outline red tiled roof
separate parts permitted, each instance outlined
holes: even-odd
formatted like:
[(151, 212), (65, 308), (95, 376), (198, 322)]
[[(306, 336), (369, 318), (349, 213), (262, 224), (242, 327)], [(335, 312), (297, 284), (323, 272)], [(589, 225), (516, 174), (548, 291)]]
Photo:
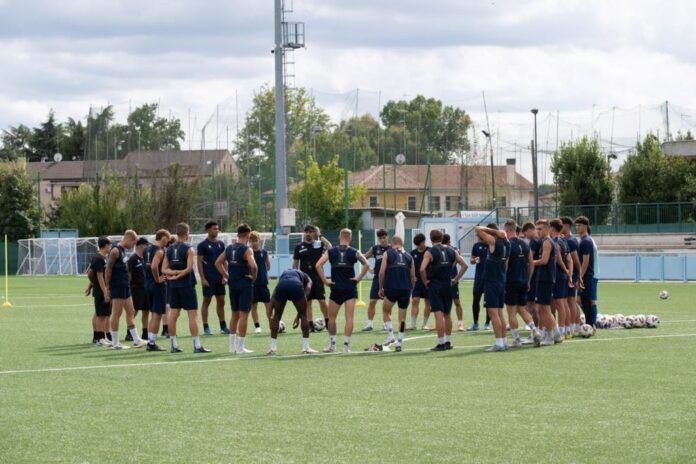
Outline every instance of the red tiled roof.
[[(464, 176), (468, 176), (468, 189), (483, 189), (486, 185), (490, 185), (490, 166), (471, 166), (463, 168), (458, 165), (431, 165), (431, 188), (444, 190), (459, 189), (464, 182)], [(391, 188), (394, 184), (394, 165), (374, 166), (366, 170), (353, 173), (348, 180), (350, 184), (363, 184), (370, 190), (377, 190), (383, 187), (383, 169), (387, 188)], [(396, 190), (419, 190), (424, 188), (427, 174), (427, 165), (402, 165), (396, 167)], [(494, 166), (495, 177), (497, 186), (509, 186), (507, 175), (508, 166)], [(525, 189), (533, 188), (532, 183), (516, 171), (515, 178), (514, 188)]]

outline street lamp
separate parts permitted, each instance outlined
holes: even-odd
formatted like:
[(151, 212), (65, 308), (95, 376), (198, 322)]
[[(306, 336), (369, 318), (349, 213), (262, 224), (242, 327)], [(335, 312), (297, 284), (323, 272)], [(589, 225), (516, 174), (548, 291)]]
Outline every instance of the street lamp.
[(537, 158), (538, 149), (537, 134), (537, 119), (538, 109), (535, 108), (530, 110), (534, 117), (534, 135), (532, 151), (533, 178), (534, 192), (534, 206), (535, 210), (534, 215), (535, 223), (539, 218), (539, 196), (538, 181)]
[(485, 130), (482, 130), (482, 132), (487, 139), (490, 149), (490, 165), (491, 169), (492, 191), (492, 199), (493, 197), (492, 206), (496, 213), (496, 222), (497, 220), (497, 202), (495, 186), (494, 161), (494, 156), (492, 144), (491, 134)]

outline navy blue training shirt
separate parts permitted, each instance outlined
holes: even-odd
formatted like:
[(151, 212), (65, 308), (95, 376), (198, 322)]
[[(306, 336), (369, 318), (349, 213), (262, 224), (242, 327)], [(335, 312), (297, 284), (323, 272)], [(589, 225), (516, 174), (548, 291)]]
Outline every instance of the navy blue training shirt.
[(252, 282), (247, 276), (251, 274), (250, 268), (245, 256), (246, 253), (250, 248), (245, 244), (237, 242), (227, 247), (225, 251), (225, 256), (228, 263), (228, 285), (233, 288), (243, 288), (253, 286)]
[(505, 262), (507, 258), (507, 239), (495, 237), (494, 251), (487, 256), (484, 267), (484, 273), (483, 277), (484, 281), (504, 283), (506, 275), (505, 266)]
[(268, 285), (268, 271), (266, 265), (266, 258), (268, 254), (266, 250), (262, 248), (253, 251), (254, 255), (254, 259), (257, 265), (257, 276), (254, 282), (254, 286), (263, 286)]
[(331, 279), (334, 283), (332, 289), (354, 289), (357, 283), (350, 279), (355, 278), (355, 271), (354, 266), (358, 261), (358, 250), (349, 246), (342, 245), (328, 249), (329, 261), (331, 265)]
[(386, 255), (388, 260), (383, 285), (384, 289), (395, 290), (411, 290), (411, 268), (413, 261), (412, 255), (401, 250), (392, 249), (387, 250)]
[(506, 277), (506, 282), (509, 284), (527, 284), (529, 279), (528, 270), (528, 263), (529, 247), (524, 241), (517, 237), (514, 237), (509, 240), (510, 246), (510, 252)]
[[(551, 250), (548, 262), (542, 266), (536, 266), (536, 270), (535, 274), (538, 282), (549, 282), (554, 283), (556, 276), (556, 251), (555, 242), (550, 238), (545, 239), (550, 242), (551, 246)], [(540, 246), (541, 254), (543, 254), (543, 247)]]
[(223, 241), (217, 240), (212, 241), (206, 238), (197, 245), (197, 255), (203, 258), (203, 270), (206, 280), (214, 282), (221, 280), (222, 276), (216, 268), (215, 263), (220, 254), (224, 253), (225, 249), (225, 245)]
[(432, 256), (432, 259), (428, 266), (427, 273), (428, 279), (432, 282), (447, 284), (451, 283), (451, 269), (456, 263), (456, 258), (454, 249), (448, 246), (440, 244), (431, 246), (429, 250)]

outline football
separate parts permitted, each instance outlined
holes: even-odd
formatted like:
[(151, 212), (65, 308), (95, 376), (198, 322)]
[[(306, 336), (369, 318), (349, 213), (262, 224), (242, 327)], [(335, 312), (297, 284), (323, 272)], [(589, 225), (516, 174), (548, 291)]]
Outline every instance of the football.
[(318, 318), (313, 321), (315, 331), (322, 331), (325, 327), (325, 323), (324, 319), (320, 318)]
[(660, 319), (657, 316), (653, 315), (648, 315), (646, 318), (646, 324), (648, 328), (655, 328), (659, 327), (660, 323)]
[(592, 336), (593, 334), (593, 327), (587, 324), (583, 324), (580, 328), (579, 332), (580, 336), (584, 338), (588, 338)]
[(286, 327), (285, 323), (281, 320), (279, 323), (279, 327), (278, 332), (281, 333), (285, 333), (286, 331)]
[(664, 300), (668, 299), (669, 295), (668, 291), (664, 290), (662, 290), (659, 294), (659, 298)]
[(640, 314), (640, 315), (635, 316), (634, 325), (634, 327), (640, 328), (644, 328), (646, 324), (646, 319), (645, 315)]

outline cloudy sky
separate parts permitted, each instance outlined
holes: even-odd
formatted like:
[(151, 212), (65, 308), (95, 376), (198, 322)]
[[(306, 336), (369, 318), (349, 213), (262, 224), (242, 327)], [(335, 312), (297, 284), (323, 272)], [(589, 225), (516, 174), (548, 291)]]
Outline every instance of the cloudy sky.
[[(554, 149), (557, 131), (561, 139), (596, 131), (620, 153), (648, 130), (664, 132), (664, 101), (669, 100), (671, 131), (696, 129), (696, 2), (685, 0), (486, 0), (296, 0), (288, 20), (306, 23), (308, 47), (295, 53), (295, 84), (311, 88), (318, 101), (339, 117), (365, 111), (376, 112), (380, 101), (424, 94), (467, 109), (479, 125), (485, 124), (481, 91), (485, 91), (490, 123), (498, 138), (496, 148), (500, 159), (524, 151), (532, 132), (530, 108), (538, 106), (540, 148)], [(130, 106), (159, 100), (163, 114), (180, 117), (193, 145), (200, 144), (200, 128), (220, 107), (221, 118), (211, 120), (218, 143), (224, 145), (228, 131), (236, 131), (236, 113), (243, 115), (256, 88), (273, 80), (273, 0), (145, 0), (0, 0), (0, 126), (39, 123), (53, 107), (60, 119), (85, 117), (90, 105), (114, 104), (119, 119), (124, 119)]]

